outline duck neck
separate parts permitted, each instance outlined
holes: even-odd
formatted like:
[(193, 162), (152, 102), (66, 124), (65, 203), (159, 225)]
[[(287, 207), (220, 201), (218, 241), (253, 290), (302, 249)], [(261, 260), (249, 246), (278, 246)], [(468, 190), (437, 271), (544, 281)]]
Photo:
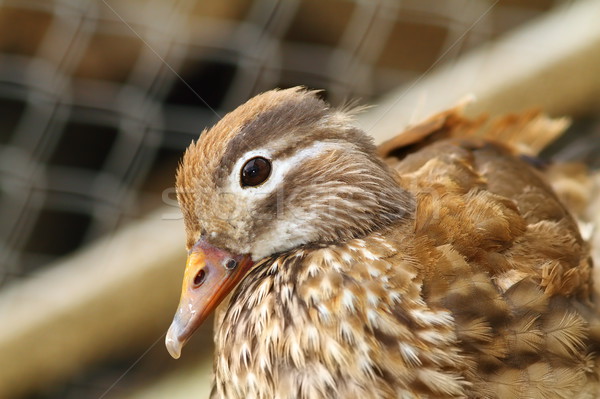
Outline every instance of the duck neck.
[[(447, 345), (456, 343), (449, 315), (442, 311), (436, 313), (427, 308), (421, 297), (421, 283), (415, 260), (410, 252), (403, 253), (399, 243), (379, 232), (335, 245), (315, 245), (305, 246), (278, 257), (266, 260), (251, 272), (234, 293), (216, 329), (215, 338), (217, 349), (215, 368), (216, 389), (222, 397), (311, 397), (297, 394), (303, 389), (316, 389), (324, 397), (350, 397), (376, 382), (382, 386), (392, 384), (395, 391), (409, 388), (406, 381), (386, 381), (385, 375), (398, 375), (398, 364), (405, 368), (407, 382), (412, 376), (410, 369), (419, 365), (420, 359), (429, 356), (418, 351), (425, 346), (426, 319), (433, 319), (443, 341), (438, 350), (452, 361), (458, 360)], [(288, 386), (292, 395), (277, 391)], [(398, 355), (398, 345), (407, 349)], [(405, 226), (403, 233), (408, 234), (411, 226)], [(400, 363), (392, 356), (404, 356)]]

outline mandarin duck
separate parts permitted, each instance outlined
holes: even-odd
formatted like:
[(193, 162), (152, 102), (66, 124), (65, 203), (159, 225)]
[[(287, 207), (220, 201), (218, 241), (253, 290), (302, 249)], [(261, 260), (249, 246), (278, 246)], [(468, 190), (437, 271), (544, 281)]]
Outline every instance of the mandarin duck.
[(435, 116), (376, 148), (371, 138), (352, 124), (352, 111), (332, 108), (310, 90), (296, 88), (263, 92), (224, 117), (186, 150), (177, 175), (177, 193), (186, 226), (188, 255), (179, 307), (167, 334), (166, 347), (176, 359), (187, 340), (212, 311), (216, 310), (213, 398), (594, 398), (598, 380), (594, 353), (599, 338), (592, 286), (590, 249), (578, 230), (577, 222), (546, 179), (546, 166), (533, 155), (563, 130), (564, 122), (533, 113), (509, 117), (495, 124), (465, 118), (455, 109)]

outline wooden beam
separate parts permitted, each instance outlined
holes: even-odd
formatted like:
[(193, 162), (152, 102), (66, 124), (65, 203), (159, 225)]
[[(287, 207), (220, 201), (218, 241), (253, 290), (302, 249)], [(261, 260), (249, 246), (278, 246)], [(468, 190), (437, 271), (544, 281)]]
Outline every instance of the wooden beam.
[(360, 119), (359, 123), (366, 131), (383, 141), (402, 131), (405, 125), (452, 106), (469, 94), (473, 95), (476, 101), (467, 108), (467, 113), (475, 114), (485, 112), (493, 115), (535, 107), (539, 107), (554, 116), (577, 115), (600, 107), (600, 25), (597, 20), (600, 13), (600, 0), (574, 2), (559, 8), (513, 32), (462, 57), (457, 62), (446, 64), (424, 75), (416, 82), (392, 91), (381, 100), (377, 107)]
[(176, 307), (186, 254), (184, 246), (184, 230), (181, 220), (165, 220), (165, 216), (175, 213), (172, 209), (162, 209), (54, 265), (50, 266), (41, 273), (11, 285), (0, 291), (0, 371), (0, 397), (13, 397), (75, 374), (82, 366), (119, 352), (136, 355), (165, 332)]

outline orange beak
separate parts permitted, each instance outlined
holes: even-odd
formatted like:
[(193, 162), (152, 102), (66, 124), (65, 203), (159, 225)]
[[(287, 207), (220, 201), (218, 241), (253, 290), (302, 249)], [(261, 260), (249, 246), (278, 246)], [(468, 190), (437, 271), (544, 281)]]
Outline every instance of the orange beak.
[(249, 255), (233, 255), (229, 252), (213, 246), (202, 239), (200, 239), (189, 252), (184, 275), (182, 291), (178, 308), (166, 336), (165, 344), (172, 357), (176, 359), (180, 357), (182, 348), (196, 330), (209, 315), (234, 288), (254, 264)]

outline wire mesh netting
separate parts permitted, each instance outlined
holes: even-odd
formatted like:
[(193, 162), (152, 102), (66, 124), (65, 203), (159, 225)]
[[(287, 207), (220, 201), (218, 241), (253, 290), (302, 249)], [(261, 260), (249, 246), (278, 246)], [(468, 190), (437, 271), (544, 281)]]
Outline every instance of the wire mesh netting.
[(465, 51), (539, 14), (556, 3), (551, 1), (500, 2), (476, 1), (427, 2), (257, 1), (214, 2), (186, 1), (121, 2), (83, 1), (19, 1), (0, 2), (0, 158), (1, 278), (3, 282), (31, 273), (49, 262), (110, 231), (154, 205), (160, 196), (147, 196), (171, 185), (175, 161), (187, 144), (225, 112), (259, 91), (300, 84), (323, 89), (334, 104), (352, 97), (368, 99), (398, 85), (414, 80), (438, 61), (449, 62)]
[[(450, 63), (475, 46), (481, 45), (567, 1), (535, 0), (370, 1), (248, 0), (213, 2), (197, 0), (155, 1), (0, 0), (0, 230), (0, 284), (7, 284), (41, 270), (55, 260), (137, 218), (164, 201), (172, 201), (174, 172), (183, 149), (207, 126), (256, 93), (276, 87), (305, 86), (324, 89), (323, 95), (335, 105), (354, 97), (367, 102), (397, 86), (414, 82), (440, 63)], [(98, 385), (105, 389), (104, 371), (84, 374), (80, 380), (53, 391), (55, 397), (98, 397)], [(108, 366), (108, 375), (119, 374), (130, 362)]]

